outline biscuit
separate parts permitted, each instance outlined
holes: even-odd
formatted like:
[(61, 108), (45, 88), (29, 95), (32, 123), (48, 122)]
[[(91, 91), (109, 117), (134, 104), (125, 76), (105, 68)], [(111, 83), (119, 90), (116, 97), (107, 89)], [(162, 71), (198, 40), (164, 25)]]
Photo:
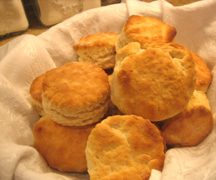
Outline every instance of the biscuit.
[(86, 150), (86, 154), (88, 171), (91, 180), (101, 180), (114, 179), (129, 180), (134, 179), (141, 180), (145, 180), (149, 179), (152, 169), (162, 170), (165, 156), (164, 153), (164, 147), (163, 140), (157, 127), (148, 120), (138, 116), (132, 115), (118, 115), (114, 116), (111, 116), (105, 119), (100, 123), (98, 123), (89, 136), (87, 143)]
[(83, 172), (87, 171), (87, 165), (85, 153), (85, 150), (88, 137), (91, 131), (95, 126), (94, 124), (86, 126), (79, 127), (71, 126), (63, 126), (58, 124), (53, 121), (48, 117), (44, 116), (35, 124), (33, 129), (34, 141), (34, 146), (37, 150), (44, 158), (49, 166), (60, 171), (65, 172)]
[(177, 115), (176, 116), (164, 121), (164, 123), (162, 127), (161, 126), (162, 136), (164, 137), (166, 144), (172, 147), (180, 147), (195, 146), (204, 140), (209, 133), (211, 132), (213, 125), (213, 116), (211, 110), (209, 106), (209, 102), (204, 92), (202, 91), (197, 91), (195, 90), (193, 95), (187, 106), (182, 112)]
[(133, 15), (128, 18), (128, 19), (123, 28), (116, 41), (116, 52), (127, 44), (131, 42), (138, 42), (140, 43), (142, 48), (146, 49), (149, 45), (151, 43), (156, 41), (157, 42), (164, 42), (162, 43), (172, 42), (177, 33), (175, 28), (167, 24), (156, 18), (152, 17), (146, 17), (138, 15)]
[(195, 53), (191, 51), (191, 53), (193, 57), (195, 64), (195, 68), (197, 73), (196, 90), (198, 90), (202, 91), (207, 92), (209, 86), (212, 80), (212, 76), (211, 72), (207, 66), (205, 62), (200, 56)]
[(42, 101), (44, 110), (46, 114), (52, 118), (56, 122), (63, 125), (76, 126), (81, 126), (97, 122), (106, 114), (110, 100), (110, 90), (109, 86), (108, 77), (104, 70), (96, 65), (91, 63), (81, 62), (71, 62), (59, 67), (58, 67), (46, 72), (43, 82), (42, 87)]
[[(180, 44), (174, 43), (158, 43), (152, 44), (149, 48), (145, 50), (138, 48), (139, 43), (133, 42), (127, 45), (119, 51), (117, 53), (116, 58), (116, 65), (112, 76), (110, 80), (111, 95), (111, 99), (114, 105), (116, 105), (121, 112), (125, 114), (131, 114), (138, 115), (153, 121), (160, 121), (174, 116), (182, 111), (187, 105), (192, 95), (195, 88), (196, 78), (196, 73), (192, 56), (189, 50)], [(130, 47), (132, 46), (137, 46), (134, 48)]]
[(103, 69), (109, 69), (114, 67), (115, 63), (115, 53), (116, 55), (115, 47), (115, 43), (118, 36), (118, 34), (111, 32), (107, 32), (109, 33), (102, 33), (92, 34), (84, 37), (79, 40), (73, 47), (79, 56), (78, 61), (83, 62), (89, 62), (93, 63), (97, 65)]
[(34, 79), (30, 87), (30, 93), (32, 101), (32, 103), (35, 107), (37, 111), (40, 116), (44, 116), (45, 115), (42, 105), (42, 84), (44, 77), (45, 74), (43, 74), (39, 76)]

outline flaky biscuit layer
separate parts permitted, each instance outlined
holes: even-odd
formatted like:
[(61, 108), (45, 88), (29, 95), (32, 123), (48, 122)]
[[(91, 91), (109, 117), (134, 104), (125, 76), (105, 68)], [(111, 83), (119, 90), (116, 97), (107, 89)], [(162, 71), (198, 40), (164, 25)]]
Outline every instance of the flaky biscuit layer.
[(79, 57), (78, 60), (81, 62), (89, 62), (93, 63), (97, 65), (103, 69), (109, 69), (114, 67), (115, 63), (115, 53), (116, 55), (115, 47), (115, 43), (118, 36), (118, 34), (111, 32), (107, 32), (109, 33), (100, 33), (88, 35), (80, 39), (73, 47), (74, 49), (77, 53)]
[(105, 98), (98, 102), (94, 104), (92, 104), (81, 109), (72, 110), (64, 111), (60, 111), (62, 110), (57, 107), (58, 108), (54, 109), (52, 104), (45, 98), (43, 98), (43, 106), (47, 115), (51, 117), (53, 120), (54, 121), (60, 124), (70, 126), (82, 126), (90, 124), (92, 124), (99, 121), (106, 113), (108, 109), (110, 101), (110, 96), (106, 96)]

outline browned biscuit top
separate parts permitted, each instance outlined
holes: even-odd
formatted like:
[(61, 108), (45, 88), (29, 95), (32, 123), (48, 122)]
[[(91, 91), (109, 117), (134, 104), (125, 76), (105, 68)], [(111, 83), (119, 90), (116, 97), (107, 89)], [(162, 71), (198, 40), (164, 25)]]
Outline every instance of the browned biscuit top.
[[(139, 49), (136, 54), (131, 52), (131, 55), (124, 57), (122, 60), (118, 61), (115, 67), (114, 72), (110, 81), (111, 91), (111, 98), (113, 102), (119, 109), (121, 111), (126, 114), (136, 114), (154, 121), (162, 120), (175, 115), (185, 108), (195, 88), (196, 74), (191, 54), (184, 46), (174, 43), (157, 43), (152, 45), (146, 50)], [(118, 52), (126, 55), (123, 51), (127, 52), (128, 46), (131, 50), (130, 43)], [(117, 56), (121, 56), (118, 53)]]
[(34, 126), (33, 130), (34, 140), (34, 146), (41, 154), (45, 159), (51, 167), (63, 172), (85, 172), (87, 169), (87, 165), (85, 153), (85, 150), (88, 137), (91, 131), (95, 126), (95, 124), (86, 126), (79, 127), (71, 126), (63, 126), (58, 124), (53, 121), (48, 117), (42, 117)]
[(119, 35), (113, 32), (109, 32), (107, 33), (100, 33), (88, 35), (84, 37), (83, 37), (73, 46), (74, 50), (84, 49), (94, 47), (109, 46), (113, 46), (114, 48), (116, 40), (118, 36)]
[(150, 43), (155, 41), (160, 42), (171, 42), (174, 38), (176, 34), (176, 29), (173, 27), (163, 22), (156, 18), (152, 17), (146, 17), (137, 15), (134, 15), (130, 16), (124, 27), (124, 29), (126, 36), (133, 41), (139, 42), (141, 45), (141, 46), (145, 44), (146, 43)]
[(206, 92), (207, 92), (207, 90), (212, 80), (212, 76), (211, 72), (207, 66), (204, 60), (197, 54), (191, 51), (191, 53), (193, 57), (195, 64), (195, 68), (197, 73), (196, 90), (200, 90)]
[(107, 94), (109, 94), (109, 86), (108, 77), (106, 73), (100, 68), (98, 66), (91, 63), (81, 62), (71, 62), (59, 67), (46, 72), (42, 86), (43, 94), (44, 97), (49, 100), (50, 103), (55, 106), (66, 110), (69, 109), (78, 109), (83, 107), (88, 106), (93, 103), (95, 103), (99, 100), (103, 99), (104, 97), (108, 97)]
[(148, 120), (141, 117), (136, 116), (132, 115), (117, 115), (115, 116), (111, 116), (104, 120), (95, 127), (92, 131), (90, 135), (87, 143), (86, 154), (88, 167), (88, 171), (90, 175), (91, 180), (119, 179), (129, 180), (130, 179), (138, 179), (147, 180), (149, 177), (152, 169), (162, 170), (165, 155), (164, 154), (164, 149), (163, 140), (157, 127)]
[(30, 90), (30, 94), (33, 99), (41, 103), (42, 103), (42, 84), (45, 74), (43, 74), (34, 79), (31, 85)]

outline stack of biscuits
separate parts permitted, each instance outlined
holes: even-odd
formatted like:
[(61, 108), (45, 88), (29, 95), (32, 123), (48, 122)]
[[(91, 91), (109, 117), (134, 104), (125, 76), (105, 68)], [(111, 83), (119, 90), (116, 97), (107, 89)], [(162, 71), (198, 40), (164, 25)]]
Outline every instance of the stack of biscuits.
[(106, 113), (110, 102), (110, 89), (107, 75), (103, 69), (92, 63), (80, 62), (71, 62), (61, 66), (50, 70), (35, 79), (32, 84), (30, 89), (30, 93), (38, 111), (42, 117), (35, 125), (33, 131), (35, 141), (34, 142), (34, 146), (46, 160), (51, 167), (63, 172), (85, 172), (87, 169), (87, 165), (85, 153), (85, 149), (88, 137), (91, 131), (95, 127), (95, 123), (99, 122)]
[(81, 38), (73, 47), (78, 56), (77, 62), (71, 62), (48, 71), (35, 79), (32, 83), (30, 90), (32, 101), (42, 118), (35, 125), (33, 131), (35, 140), (34, 145), (50, 166), (63, 172), (83, 172), (88, 171), (91, 180), (124, 179), (149, 180), (152, 169), (162, 170), (167, 147), (184, 147), (195, 146), (202, 142), (211, 131), (213, 126), (213, 118), (208, 100), (205, 94), (212, 80), (212, 75), (205, 62), (201, 57), (184, 46), (173, 41), (177, 33), (175, 28), (153, 17), (147, 17), (136, 15), (131, 15), (118, 35), (112, 32), (92, 34)]

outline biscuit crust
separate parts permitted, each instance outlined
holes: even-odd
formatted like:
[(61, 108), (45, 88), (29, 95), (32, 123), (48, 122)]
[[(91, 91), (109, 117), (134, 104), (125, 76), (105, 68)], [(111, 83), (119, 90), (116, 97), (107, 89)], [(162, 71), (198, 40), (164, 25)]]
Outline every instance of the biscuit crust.
[(207, 66), (204, 60), (197, 54), (191, 51), (191, 55), (192, 54), (195, 65), (195, 68), (197, 73), (196, 90), (200, 91), (207, 92), (209, 86), (212, 80), (212, 76), (211, 72)]
[(119, 35), (113, 32), (109, 32), (107, 33), (100, 33), (88, 35), (84, 37), (81, 38), (73, 47), (79, 56), (78, 61), (81, 62), (89, 62), (93, 63), (97, 65), (103, 69), (109, 69), (114, 67), (115, 63), (115, 53), (116, 55), (115, 46), (116, 40), (118, 36)]
[(184, 147), (195, 146), (204, 140), (206, 137), (211, 131), (213, 127), (213, 117), (212, 113), (210, 109), (208, 100), (204, 92), (202, 91), (194, 91), (194, 93), (187, 106), (182, 112), (177, 115), (176, 116), (164, 121), (164, 124), (161, 129), (162, 133), (163, 138), (164, 137), (166, 144), (172, 147)]
[[(135, 114), (151, 120), (152, 121), (160, 121), (166, 119), (175, 115), (182, 111), (186, 107), (189, 100), (192, 95), (195, 88), (196, 78), (196, 73), (192, 57), (189, 51), (184, 46), (174, 43), (157, 43), (153, 44), (146, 50), (136, 48), (138, 44), (133, 42), (124, 47), (117, 53), (117, 57), (120, 57), (120, 60), (117, 60), (113, 74), (110, 80), (111, 92), (111, 99), (113, 104), (117, 106), (119, 110), (125, 114)], [(133, 44), (134, 44), (136, 52), (130, 52), (127, 57), (127, 52), (130, 51)], [(121, 55), (121, 54), (123, 54), (123, 59)]]
[(58, 123), (65, 125), (75, 125), (80, 126), (90, 124), (99, 121), (104, 115), (108, 109), (108, 105), (110, 101), (110, 92), (108, 78), (107, 74), (99, 67), (91, 63), (79, 62), (72, 62), (46, 72), (43, 82), (42, 87), (42, 100), (44, 110), (52, 119)]
[(139, 42), (144, 49), (148, 47), (150, 43), (155, 42), (164, 42), (162, 43), (172, 42), (177, 33), (175, 28), (167, 24), (156, 18), (152, 17), (146, 17), (138, 15), (133, 15), (128, 18), (128, 19), (123, 28), (122, 31), (117, 39), (116, 44), (116, 52), (127, 44), (131, 42)]
[(33, 129), (34, 141), (34, 146), (40, 153), (45, 159), (49, 166), (60, 171), (65, 172), (85, 172), (87, 169), (87, 165), (85, 153), (85, 150), (88, 137), (91, 131), (96, 125), (90, 125), (81, 127), (63, 126), (58, 124), (53, 121), (48, 117), (42, 117), (35, 125)]
[(149, 179), (152, 169), (162, 170), (165, 155), (164, 154), (164, 149), (163, 140), (157, 127), (148, 120), (141, 117), (136, 116), (132, 115), (117, 115), (115, 116), (111, 116), (104, 120), (95, 127), (92, 131), (90, 135), (87, 143), (86, 152), (88, 171), (90, 175), (90, 180), (101, 180), (114, 179), (129, 180), (133, 179), (140, 180), (145, 180)]
[(39, 76), (34, 79), (30, 87), (30, 93), (32, 100), (33, 105), (35, 106), (37, 111), (40, 116), (44, 116), (45, 115), (42, 105), (42, 84), (45, 74), (43, 74)]

